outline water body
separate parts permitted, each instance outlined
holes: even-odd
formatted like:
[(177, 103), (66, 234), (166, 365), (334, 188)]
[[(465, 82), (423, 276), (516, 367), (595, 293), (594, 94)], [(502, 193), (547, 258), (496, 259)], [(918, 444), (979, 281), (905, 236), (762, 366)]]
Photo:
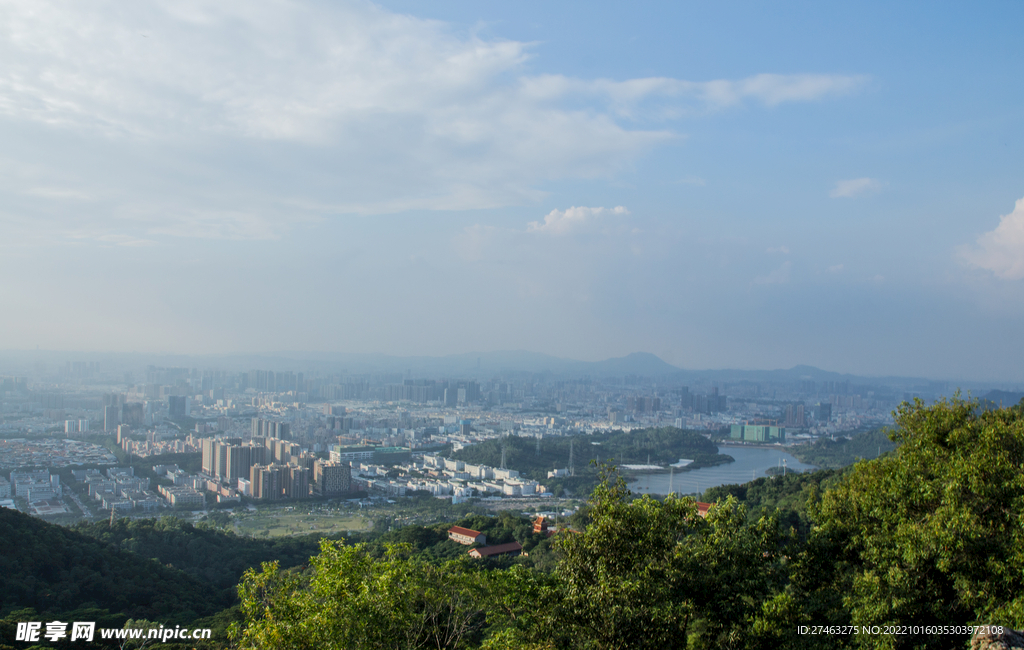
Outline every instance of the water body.
[(712, 467), (707, 467), (689, 471), (675, 471), (671, 478), (669, 473), (647, 474), (639, 474), (636, 481), (629, 484), (629, 489), (635, 493), (664, 495), (669, 493), (671, 479), (671, 491), (681, 494), (697, 493), (711, 487), (730, 484), (741, 484), (767, 475), (766, 470), (773, 467), (780, 467), (784, 459), (789, 470), (807, 471), (817, 469), (815, 466), (802, 463), (793, 456), (779, 449), (746, 447), (720, 447), (719, 452), (733, 457), (735, 462)]

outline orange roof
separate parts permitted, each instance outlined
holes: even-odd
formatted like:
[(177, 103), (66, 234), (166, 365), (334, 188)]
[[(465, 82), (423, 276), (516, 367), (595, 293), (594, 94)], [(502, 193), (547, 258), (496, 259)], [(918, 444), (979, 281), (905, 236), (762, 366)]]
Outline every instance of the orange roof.
[(697, 510), (698, 515), (702, 517), (706, 517), (709, 510), (713, 504), (704, 502), (700, 502), (696, 502)]
[(482, 532), (458, 526), (453, 526), (448, 530), (449, 534), (455, 534), (462, 535), (475, 538), (482, 534), (480, 533)]

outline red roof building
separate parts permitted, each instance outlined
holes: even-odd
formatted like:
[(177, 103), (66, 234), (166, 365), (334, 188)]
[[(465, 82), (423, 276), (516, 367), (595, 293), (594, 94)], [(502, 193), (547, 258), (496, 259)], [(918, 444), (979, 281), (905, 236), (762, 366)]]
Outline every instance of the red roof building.
[(454, 526), (448, 530), (448, 535), (449, 539), (463, 545), (470, 545), (475, 543), (486, 544), (486, 535), (478, 531), (458, 526)]
[(542, 514), (533, 522), (533, 531), (536, 535), (537, 533), (547, 535), (549, 534), (548, 527), (546, 520)]
[(706, 517), (710, 508), (714, 504), (703, 502), (696, 501), (697, 510), (697, 514), (702, 517)]

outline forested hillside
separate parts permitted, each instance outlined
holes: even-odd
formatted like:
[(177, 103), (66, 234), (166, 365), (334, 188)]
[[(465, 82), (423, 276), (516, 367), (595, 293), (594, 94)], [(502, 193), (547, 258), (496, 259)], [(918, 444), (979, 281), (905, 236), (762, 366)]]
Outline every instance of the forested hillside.
[(235, 599), (235, 588), (240, 577), (247, 568), (259, 566), (262, 562), (277, 561), (285, 568), (306, 564), (310, 556), (318, 552), (320, 536), (285, 537), (265, 540), (239, 536), (233, 533), (202, 525), (197, 526), (173, 517), (164, 517), (159, 519), (119, 519), (111, 524), (107, 521), (77, 525), (74, 530), (115, 548), (127, 551), (142, 558), (152, 558), (165, 565), (171, 566), (197, 579), (217, 591), (221, 600), (230, 603)]
[[(383, 561), (367, 547), (326, 542), (307, 572), (286, 574), (272, 565), (247, 573), (242, 586), (243, 625), (234, 632), (246, 647), (433, 648), (965, 648), (970, 634), (963, 626), (978, 624), (1024, 627), (1024, 420), (1022, 408), (985, 411), (976, 404), (955, 400), (926, 407), (920, 403), (901, 406), (894, 435), (895, 451), (846, 470), (756, 481), (741, 488), (721, 488), (710, 495), (718, 499), (706, 518), (698, 516), (692, 500), (630, 495), (622, 478), (607, 467), (576, 530), (555, 537), (556, 566), (549, 574), (519, 562), (509, 567), (489, 567), (464, 558), (431, 561), (406, 543), (387, 546)], [(800, 634), (801, 626), (847, 626), (826, 634)], [(795, 531), (774, 505), (795, 513), (803, 531)]]
[(835, 470), (829, 469), (804, 473), (795, 473), (759, 478), (743, 485), (727, 485), (709, 488), (702, 495), (702, 499), (708, 502), (719, 502), (734, 496), (746, 509), (747, 517), (751, 523), (778, 510), (780, 523), (784, 527), (793, 527), (803, 536), (809, 532), (810, 522), (807, 506), (816, 502), (824, 491), (837, 483), (848, 470)]
[(86, 607), (100, 608), (129, 617), (188, 623), (199, 617), (213, 614), (233, 603), (221, 591), (211, 592), (208, 584), (160, 562), (118, 549), (76, 531), (45, 523), (13, 510), (0, 507), (0, 537), (4, 546), (0, 559), (0, 611), (29, 606), (41, 612), (59, 613)]
[(876, 429), (870, 431), (858, 433), (848, 438), (844, 437), (833, 440), (826, 438), (793, 446), (786, 450), (801, 461), (825, 469), (837, 469), (851, 465), (860, 460), (874, 459), (896, 448), (885, 429)]

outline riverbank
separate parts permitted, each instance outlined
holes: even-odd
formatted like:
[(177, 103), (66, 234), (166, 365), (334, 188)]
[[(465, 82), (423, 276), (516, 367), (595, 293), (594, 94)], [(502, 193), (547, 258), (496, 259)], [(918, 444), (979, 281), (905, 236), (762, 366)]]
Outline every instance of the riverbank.
[(673, 492), (683, 494), (696, 494), (707, 488), (723, 485), (742, 484), (767, 475), (767, 468), (785, 466), (790, 470), (805, 472), (817, 468), (812, 465), (803, 463), (780, 447), (774, 446), (757, 447), (744, 445), (729, 447), (729, 454), (718, 454), (731, 460), (718, 462), (713, 465), (700, 467), (687, 471), (670, 471), (666, 467), (663, 471), (629, 474), (630, 488), (635, 492), (665, 495)]
[(674, 473), (682, 473), (714, 467), (735, 462), (735, 458), (727, 454), (720, 453), (696, 458), (686, 465), (675, 464), (667, 466), (656, 466), (652, 465), (640, 466), (619, 465), (620, 472), (626, 477), (627, 481), (634, 480), (639, 476)]

